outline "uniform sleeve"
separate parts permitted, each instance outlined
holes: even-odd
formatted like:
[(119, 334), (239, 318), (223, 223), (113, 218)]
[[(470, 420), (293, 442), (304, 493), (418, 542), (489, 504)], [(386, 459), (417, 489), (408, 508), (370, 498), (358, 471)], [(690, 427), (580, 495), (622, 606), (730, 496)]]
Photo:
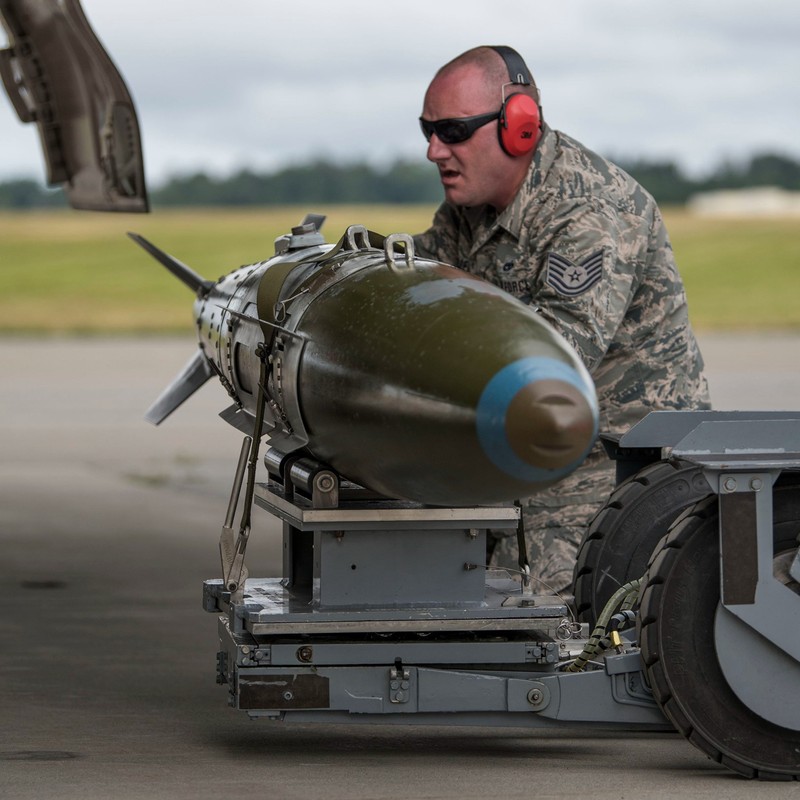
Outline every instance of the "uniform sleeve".
[(413, 237), (416, 252), (419, 256), (452, 264), (456, 263), (458, 234), (458, 224), (453, 208), (444, 202), (436, 211), (430, 228), (424, 232)]
[(562, 203), (551, 217), (545, 230), (530, 232), (531, 264), (531, 302), (539, 311), (575, 348), (589, 370), (595, 369), (607, 352), (626, 314), (644, 273), (651, 227), (646, 218), (620, 211), (599, 201)]

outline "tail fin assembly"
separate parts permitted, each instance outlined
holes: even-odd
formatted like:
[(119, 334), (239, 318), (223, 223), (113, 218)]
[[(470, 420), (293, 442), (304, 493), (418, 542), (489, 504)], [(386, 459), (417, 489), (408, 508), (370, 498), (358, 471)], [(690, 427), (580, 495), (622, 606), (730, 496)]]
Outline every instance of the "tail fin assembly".
[(189, 267), (160, 249), (138, 234), (130, 232), (127, 235), (180, 280), (193, 290), (199, 296), (204, 297), (213, 287), (215, 282), (204, 279)]
[[(162, 393), (146, 412), (145, 419), (157, 426), (215, 374), (212, 366), (202, 351), (198, 350), (185, 366), (181, 372)], [(128, 236), (145, 250), (174, 275), (196, 293), (198, 297), (205, 297), (214, 286), (214, 282), (204, 279), (189, 267), (158, 248), (142, 236), (129, 232)]]
[(162, 393), (146, 412), (145, 419), (155, 425), (159, 424), (214, 375), (214, 371), (202, 351), (198, 350), (175, 379)]

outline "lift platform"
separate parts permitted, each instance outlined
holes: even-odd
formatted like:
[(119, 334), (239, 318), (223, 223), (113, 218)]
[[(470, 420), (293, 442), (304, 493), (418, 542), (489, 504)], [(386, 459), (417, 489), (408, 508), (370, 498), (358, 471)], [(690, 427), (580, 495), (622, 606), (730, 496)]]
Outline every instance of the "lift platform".
[(228, 687), (230, 705), (258, 718), (295, 722), (469, 725), (492, 727), (598, 726), (630, 730), (676, 728), (714, 759), (751, 778), (791, 780), (800, 776), (800, 474), (800, 416), (700, 413), (652, 416), (616, 443), (616, 456), (652, 470), (653, 463), (686, 462), (703, 478), (705, 491), (701, 500), (691, 497), (652, 556), (643, 579), (627, 581), (589, 621), (578, 619), (568, 599), (534, 592), (521, 555), (519, 575), (485, 566), (487, 530), (519, 530), (519, 507), (430, 508), (380, 497), (349, 483), (323, 464), (269, 450), (265, 459), (270, 479), (255, 486), (255, 505), (282, 521), (283, 577), (254, 579), (230, 570), (237, 548), (222, 545), (224, 578), (204, 583), (204, 607), (219, 617), (218, 682)]

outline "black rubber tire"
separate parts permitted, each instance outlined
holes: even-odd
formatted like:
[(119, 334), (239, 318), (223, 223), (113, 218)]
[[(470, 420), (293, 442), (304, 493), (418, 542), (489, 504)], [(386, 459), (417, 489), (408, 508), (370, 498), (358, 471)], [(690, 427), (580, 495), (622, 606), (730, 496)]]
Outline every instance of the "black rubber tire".
[(658, 461), (649, 465), (621, 484), (612, 492), (607, 503), (592, 520), (578, 552), (574, 577), (575, 604), (579, 620), (593, 625), (612, 594), (623, 584), (642, 577), (654, 549), (681, 512), (711, 492), (699, 466), (683, 461)]
[[(645, 669), (654, 697), (667, 717), (688, 740), (715, 761), (748, 778), (791, 781), (800, 779), (800, 731), (787, 729), (767, 721), (744, 705), (727, 684), (717, 659), (714, 641), (714, 620), (720, 597), (718, 510), (717, 496), (712, 496), (699, 502), (680, 517), (654, 554), (646, 574), (642, 591), (638, 633)], [(800, 524), (800, 486), (775, 487), (774, 493), (775, 553), (797, 547), (797, 535)]]

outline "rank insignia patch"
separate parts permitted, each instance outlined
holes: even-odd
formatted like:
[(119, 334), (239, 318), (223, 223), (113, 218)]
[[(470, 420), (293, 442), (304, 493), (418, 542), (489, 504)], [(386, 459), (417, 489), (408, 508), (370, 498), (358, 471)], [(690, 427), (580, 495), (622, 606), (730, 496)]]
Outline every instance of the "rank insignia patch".
[(548, 253), (546, 282), (561, 295), (572, 297), (579, 295), (591, 288), (601, 279), (603, 268), (603, 250), (601, 249), (580, 262), (575, 262), (563, 256), (553, 252)]

